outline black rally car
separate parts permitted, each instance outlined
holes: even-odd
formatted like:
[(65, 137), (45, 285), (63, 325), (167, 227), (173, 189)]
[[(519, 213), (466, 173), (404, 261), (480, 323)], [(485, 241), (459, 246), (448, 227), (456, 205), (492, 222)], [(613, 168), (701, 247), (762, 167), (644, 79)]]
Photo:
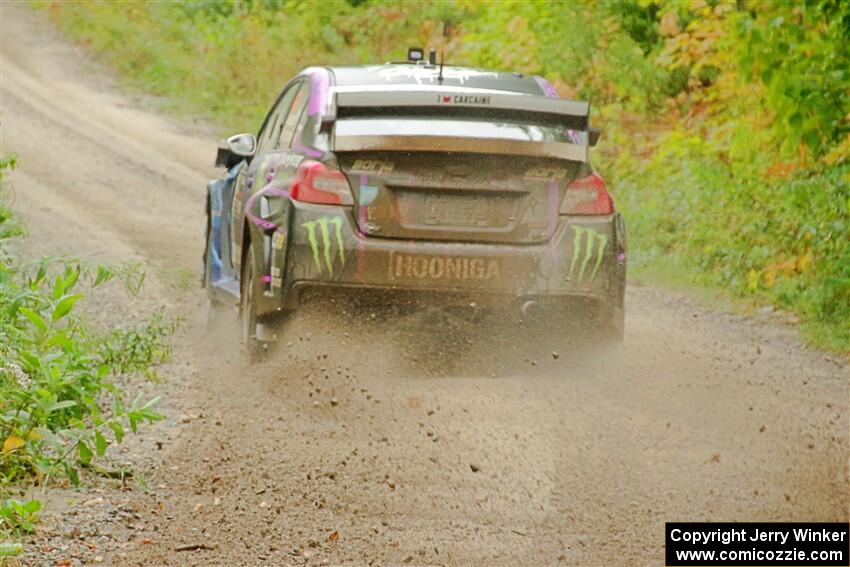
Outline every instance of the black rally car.
[(227, 168), (226, 174), (208, 184), (208, 220), (204, 281), (213, 302), (239, 302), (244, 342), (251, 348), (270, 337), (267, 324), (314, 300), (332, 297), (377, 297), (381, 301), (410, 301), (427, 295), (429, 301), (484, 306), (496, 304), (528, 312), (535, 307), (567, 318), (581, 310), (591, 314), (585, 323), (609, 338), (620, 339), (623, 332), (626, 252), (624, 224), (601, 177), (589, 166), (589, 151), (599, 134), (588, 126), (589, 103), (560, 99), (550, 84), (539, 77), (423, 62), (414, 50), (410, 61), (371, 66), (306, 68), (285, 86), (256, 135), (240, 133), (220, 146), (216, 163)]

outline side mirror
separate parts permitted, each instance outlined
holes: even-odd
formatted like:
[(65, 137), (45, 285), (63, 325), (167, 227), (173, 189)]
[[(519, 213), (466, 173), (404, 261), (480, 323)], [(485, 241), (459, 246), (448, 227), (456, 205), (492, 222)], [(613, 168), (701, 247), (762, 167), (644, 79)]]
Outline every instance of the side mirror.
[(254, 135), (247, 133), (230, 136), (225, 142), (219, 144), (215, 162), (215, 166), (230, 168), (247, 158), (251, 158), (255, 155), (257, 147), (257, 142)]
[(593, 127), (588, 128), (588, 140), (589, 146), (594, 147), (596, 146), (601, 136), (601, 129)]

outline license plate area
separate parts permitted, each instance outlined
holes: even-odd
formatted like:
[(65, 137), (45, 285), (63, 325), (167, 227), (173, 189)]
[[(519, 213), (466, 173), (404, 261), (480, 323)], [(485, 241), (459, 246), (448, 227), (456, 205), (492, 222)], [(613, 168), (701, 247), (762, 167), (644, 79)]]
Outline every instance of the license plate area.
[(395, 196), (400, 226), (411, 229), (421, 229), (460, 228), (472, 230), (502, 230), (511, 226), (514, 220), (514, 211), (518, 196), (486, 191), (469, 191), (447, 190), (428, 191), (418, 190), (413, 191), (397, 188), (393, 192)]
[(489, 209), (487, 200), (477, 197), (460, 197), (443, 194), (429, 194), (425, 197), (424, 218), (424, 224), (431, 226), (445, 225), (454, 226), (485, 227), (488, 223)]

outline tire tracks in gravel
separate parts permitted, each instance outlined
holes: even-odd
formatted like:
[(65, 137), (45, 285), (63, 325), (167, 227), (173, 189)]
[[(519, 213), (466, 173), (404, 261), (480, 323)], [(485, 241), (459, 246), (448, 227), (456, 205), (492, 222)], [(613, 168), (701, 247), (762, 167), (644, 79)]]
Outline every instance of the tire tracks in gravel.
[[(558, 330), (541, 333), (509, 325), (475, 329), (458, 322), (457, 334), (428, 314), (393, 323), (326, 310), (298, 317), (269, 361), (250, 368), (241, 362), (227, 314), (208, 332), (202, 322), (203, 291), (175, 289), (162, 274), (197, 271), (202, 245), (204, 184), (210, 176), (214, 139), (208, 129), (158, 117), (144, 99), (131, 102), (24, 7), (3, 4), (0, 72), (2, 150), (19, 153), (21, 165), (15, 176), (17, 203), (37, 247), (104, 260), (140, 259), (155, 268), (148, 296), (187, 320), (174, 365), (183, 372), (181, 386), (163, 385), (175, 408), (198, 408), (150, 476), (150, 490), (133, 497), (151, 531), (151, 544), (132, 543), (113, 550), (106, 560), (115, 565), (268, 565), (313, 563), (498, 564), (661, 564), (665, 520), (847, 520), (850, 382), (846, 363), (801, 346), (789, 327), (727, 313), (664, 290), (630, 287), (626, 346), (600, 350)], [(175, 547), (200, 543), (213, 549), (177, 552)]]

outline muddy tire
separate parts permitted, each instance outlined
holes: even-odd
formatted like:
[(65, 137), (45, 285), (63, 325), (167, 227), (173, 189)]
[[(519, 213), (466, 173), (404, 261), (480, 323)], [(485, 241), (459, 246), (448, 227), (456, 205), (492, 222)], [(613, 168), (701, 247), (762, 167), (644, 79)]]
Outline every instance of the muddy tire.
[(253, 363), (259, 361), (264, 351), (264, 344), (258, 340), (256, 335), (258, 320), (254, 298), (257, 290), (257, 282), (255, 260), (253, 247), (248, 243), (248, 252), (243, 262), (242, 271), (239, 313), (240, 323), (240, 336), (244, 351), (249, 362)]

